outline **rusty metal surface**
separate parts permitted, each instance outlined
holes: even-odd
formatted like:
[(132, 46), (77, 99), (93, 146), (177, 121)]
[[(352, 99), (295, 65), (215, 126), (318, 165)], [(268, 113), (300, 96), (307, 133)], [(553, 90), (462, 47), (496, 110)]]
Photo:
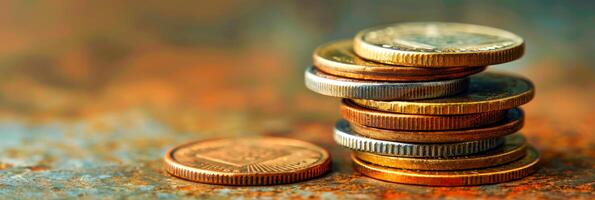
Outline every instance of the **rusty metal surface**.
[[(315, 46), (332, 37), (346, 37), (360, 28), (402, 16), (392, 9), (378, 11), (387, 15), (358, 21), (346, 20), (356, 25), (341, 29), (342, 19), (363, 5), (357, 3), (353, 8), (343, 3), (343, 11), (330, 9), (336, 7), (310, 2), (321, 9), (305, 12), (298, 3), (270, 3), (265, 6), (250, 6), (244, 2), (229, 2), (222, 5), (202, 5), (172, 6), (150, 3), (144, 4), (122, 1), (110, 1), (106, 4), (65, 1), (59, 6), (52, 2), (4, 1), (0, 7), (0, 157), (0, 199), (60, 199), (67, 198), (110, 199), (129, 198), (133, 199), (260, 198), (301, 199), (310, 198), (333, 199), (410, 199), (433, 198), (465, 199), (488, 198), (530, 199), (535, 198), (568, 199), (593, 199), (595, 187), (595, 75), (592, 60), (580, 53), (560, 53), (561, 50), (581, 52), (586, 49), (580, 32), (561, 41), (548, 38), (567, 34), (551, 30), (554, 36), (541, 29), (535, 32), (528, 21), (539, 20), (529, 15), (507, 15), (498, 26), (520, 34), (528, 40), (527, 55), (518, 62), (502, 67), (522, 74), (534, 81), (537, 89), (536, 98), (524, 107), (527, 119), (523, 133), (543, 154), (543, 165), (537, 173), (522, 180), (500, 184), (472, 187), (426, 187), (388, 183), (368, 178), (352, 171), (348, 152), (332, 142), (332, 126), (339, 117), (339, 100), (309, 92), (303, 85), (303, 69), (311, 62), (309, 55)], [(333, 172), (321, 178), (296, 184), (262, 187), (238, 187), (200, 184), (177, 179), (163, 172), (162, 154), (170, 147), (195, 139), (257, 134), (289, 137), (313, 142), (330, 150), (333, 160)], [(481, 23), (483, 13), (472, 12), (464, 18), (471, 23)], [(558, 17), (574, 23), (580, 12), (568, 12), (575, 15)], [(458, 11), (453, 7), (439, 5), (431, 9)], [(281, 10), (292, 14), (275, 17), (276, 10)], [(470, 4), (470, 8), (482, 8), (486, 5)], [(524, 6), (545, 5), (537, 1)], [(207, 12), (195, 12), (199, 6)], [(495, 10), (506, 9), (491, 4)], [(457, 20), (438, 15), (446, 20)], [(378, 8), (368, 4), (368, 9)]]

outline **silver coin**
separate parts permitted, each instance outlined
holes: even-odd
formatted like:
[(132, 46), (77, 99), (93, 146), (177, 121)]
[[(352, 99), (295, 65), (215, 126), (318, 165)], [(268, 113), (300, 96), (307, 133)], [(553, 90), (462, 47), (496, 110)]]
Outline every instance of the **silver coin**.
[(469, 82), (469, 78), (424, 82), (391, 82), (371, 81), (345, 78), (327, 74), (320, 71), (313, 67), (309, 67), (305, 72), (305, 81), (306, 87), (315, 92), (325, 95), (337, 97), (376, 100), (413, 100), (435, 98), (448, 96), (463, 92), (468, 86)]
[(455, 143), (443, 143), (439, 144), (427, 143), (404, 143), (389, 141), (378, 140), (364, 137), (356, 134), (350, 127), (349, 123), (345, 120), (339, 120), (336, 124), (334, 131), (334, 140), (340, 145), (356, 151), (362, 151), (381, 155), (407, 157), (444, 157), (463, 156), (483, 152), (496, 148), (504, 143), (504, 137)]

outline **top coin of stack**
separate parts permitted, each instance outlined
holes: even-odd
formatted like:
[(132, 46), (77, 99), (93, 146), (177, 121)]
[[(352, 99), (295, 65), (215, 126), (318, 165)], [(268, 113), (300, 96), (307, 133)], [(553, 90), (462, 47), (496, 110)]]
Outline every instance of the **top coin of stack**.
[(528, 145), (522, 135), (514, 133), (522, 128), (524, 115), (521, 109), (517, 107), (530, 101), (534, 95), (533, 84), (528, 80), (518, 76), (496, 73), (481, 73), (487, 66), (512, 61), (521, 57), (524, 51), (524, 42), (522, 38), (504, 30), (482, 26), (456, 23), (425, 22), (421, 23), (403, 23), (371, 28), (359, 32), (352, 41), (338, 41), (320, 46), (314, 52), (313, 58), (314, 66), (307, 69), (305, 75), (306, 86), (313, 91), (326, 95), (345, 98), (340, 109), (344, 120), (338, 120), (335, 129), (335, 140), (341, 145), (356, 151), (352, 157), (356, 171), (378, 179), (402, 183), (445, 186), (486, 184), (511, 180), (523, 177), (534, 171), (539, 157), (538, 152)]

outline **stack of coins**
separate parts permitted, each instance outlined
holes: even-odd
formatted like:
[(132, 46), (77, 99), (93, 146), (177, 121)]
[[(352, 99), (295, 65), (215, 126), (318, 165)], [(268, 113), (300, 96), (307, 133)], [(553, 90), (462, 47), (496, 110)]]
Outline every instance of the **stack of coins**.
[(482, 26), (454, 23), (401, 23), (367, 29), (358, 33), (353, 40), (332, 42), (318, 47), (313, 54), (314, 66), (307, 69), (305, 73), (306, 86), (317, 93), (343, 98), (340, 110), (343, 118), (336, 123), (334, 138), (337, 143), (353, 150), (352, 158), (355, 170), (365, 175), (378, 179), (392, 182), (423, 185), (444, 186), (478, 185), (502, 182), (522, 178), (535, 171), (539, 158), (538, 152), (528, 144), (518, 131), (523, 127), (524, 113), (517, 107), (530, 101), (534, 95), (534, 87), (530, 81), (518, 76), (500, 73), (482, 72), (489, 65), (512, 61), (521, 57), (524, 50), (523, 38), (503, 30)]

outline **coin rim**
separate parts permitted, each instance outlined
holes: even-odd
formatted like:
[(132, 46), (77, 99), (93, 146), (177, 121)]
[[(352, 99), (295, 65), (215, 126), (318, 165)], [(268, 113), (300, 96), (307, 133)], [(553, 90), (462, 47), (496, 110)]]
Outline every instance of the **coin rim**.
[(182, 164), (173, 158), (172, 154), (177, 150), (191, 145), (218, 140), (227, 140), (235, 138), (215, 138), (203, 140), (196, 140), (175, 146), (166, 151), (163, 158), (165, 171), (172, 176), (191, 181), (211, 184), (226, 185), (267, 185), (284, 184), (297, 182), (318, 177), (330, 172), (332, 161), (330, 153), (325, 149), (312, 143), (300, 140), (288, 138), (267, 136), (251, 136), (242, 138), (253, 139), (261, 139), (290, 140), (311, 147), (321, 153), (323, 157), (317, 162), (306, 168), (292, 172), (249, 173), (220, 172), (202, 169)]
[[(536, 171), (540, 163), (541, 158), (539, 153), (533, 146), (528, 146), (527, 152), (525, 157), (507, 164), (489, 168), (467, 170), (447, 171), (443, 171), (411, 170), (386, 167), (368, 163), (361, 160), (352, 155), (351, 157), (354, 170), (366, 176), (376, 179), (389, 182), (417, 185), (436, 186), (459, 186), (480, 185), (500, 183), (520, 179), (528, 176)], [(519, 167), (500, 171), (493, 171), (497, 169), (505, 168), (511, 165), (520, 165)]]
[[(312, 56), (314, 66), (321, 71), (333, 75), (350, 78), (367, 80), (384, 81), (398, 81), (405, 82), (430, 81), (454, 79), (463, 78), (483, 71), (487, 68), (485, 66), (458, 68), (445, 68), (437, 69), (414, 67), (390, 65), (379, 63), (374, 63), (379, 66), (363, 65), (359, 65), (355, 63), (348, 63), (330, 59), (323, 53), (329, 51), (338, 50), (345, 47), (348, 42), (350, 47), (353, 42), (352, 40), (340, 40), (327, 43), (320, 46), (315, 49)], [(370, 62), (374, 61), (366, 61)]]
[(480, 127), (495, 123), (502, 120), (506, 117), (507, 110), (495, 111), (481, 113), (477, 113), (461, 115), (422, 115), (395, 113), (369, 109), (356, 104), (350, 99), (344, 98), (341, 103), (340, 110), (341, 116), (349, 122), (376, 128), (399, 130), (419, 130), (423, 131), (442, 130), (467, 129)]
[(520, 130), (524, 125), (524, 111), (520, 108), (517, 107), (507, 111), (508, 112), (506, 118), (499, 122), (484, 127), (467, 129), (444, 130), (440, 131), (417, 131), (395, 130), (385, 129), (370, 127), (351, 122), (350, 125), (353, 131), (362, 136), (375, 139), (400, 142), (425, 143), (444, 143), (470, 141), (491, 138), (500, 137), (514, 133)]
[[(497, 72), (485, 72), (476, 76), (481, 76), (484, 74), (496, 74), (502, 76), (509, 76), (527, 84), (529, 88), (528, 90), (515, 95), (505, 97), (497, 99), (476, 101), (472, 102), (427, 102), (405, 101), (396, 100), (388, 101), (383, 101), (360, 99), (351, 99), (356, 104), (371, 109), (379, 110), (388, 112), (414, 114), (443, 115), (456, 115), (477, 113), (508, 109), (523, 105), (531, 101), (535, 95), (535, 89), (534, 85), (531, 81), (524, 77), (507, 73)], [(448, 96), (441, 99), (448, 99), (455, 96)], [(474, 75), (469, 78), (474, 79)]]
[[(446, 158), (413, 158), (405, 157), (387, 156), (364, 152), (354, 151), (353, 155), (360, 160), (373, 164), (393, 168), (417, 170), (463, 170), (485, 168), (509, 163), (519, 159), (525, 155), (528, 145), (526, 138), (520, 134), (505, 136), (505, 145), (481, 154), (475, 154), (466, 156)], [(515, 138), (521, 138), (521, 143), (516, 145), (511, 149), (504, 150), (506, 144), (510, 144)]]
[(481, 29), (488, 29), (509, 35), (521, 42), (513, 46), (502, 49), (473, 52), (426, 52), (406, 51), (386, 48), (372, 44), (363, 40), (363, 36), (371, 31), (385, 28), (393, 26), (405, 26), (412, 23), (399, 23), (369, 28), (358, 32), (354, 38), (354, 50), (358, 56), (381, 63), (397, 65), (423, 67), (433, 67), (437, 68), (444, 67), (462, 67), (483, 66), (499, 64), (512, 61), (521, 57), (524, 53), (525, 42), (521, 37), (511, 32), (496, 28), (485, 26), (461, 23), (429, 22), (416, 22), (416, 24), (423, 23), (429, 24), (436, 23), (469, 26)]

